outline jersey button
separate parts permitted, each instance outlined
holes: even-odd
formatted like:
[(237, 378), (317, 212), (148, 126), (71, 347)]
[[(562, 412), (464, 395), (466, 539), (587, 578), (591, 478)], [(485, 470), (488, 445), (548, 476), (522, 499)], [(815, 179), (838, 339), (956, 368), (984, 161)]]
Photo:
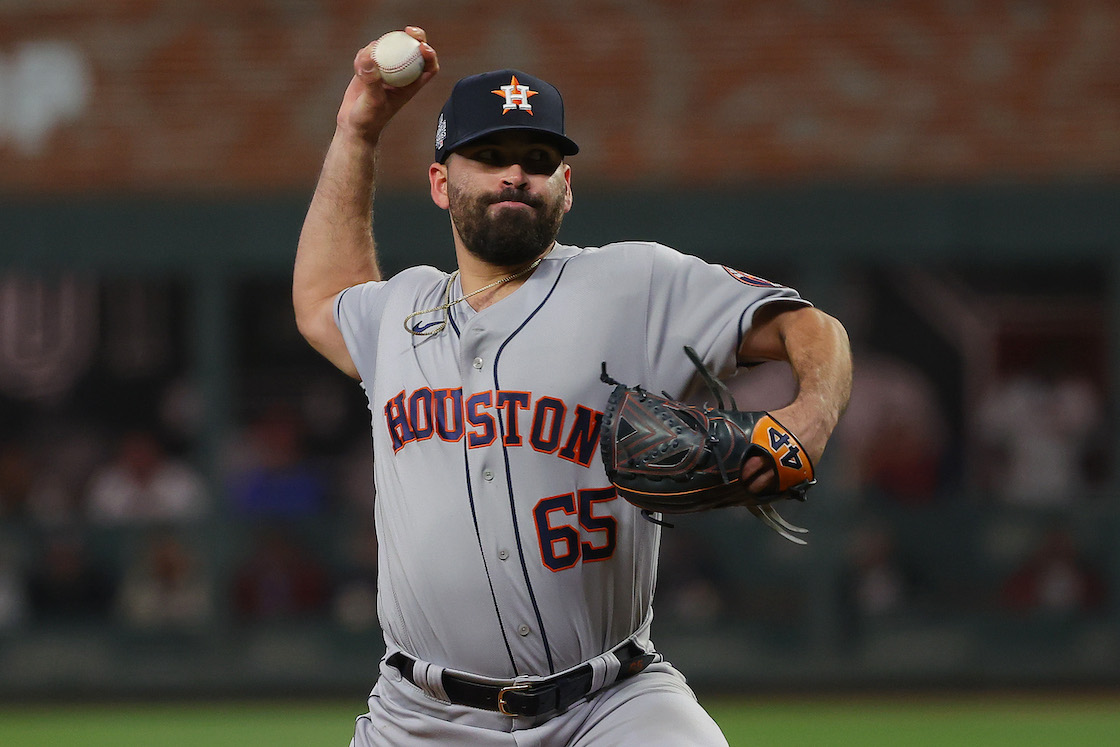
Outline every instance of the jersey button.
[(492, 481), (494, 478), (494, 473), (491, 469), (487, 469), (482, 472), (485, 481)]
[(483, 360), (481, 357), (477, 357), (473, 361), (472, 365), (476, 369), (481, 369), (483, 365)]
[(523, 636), (527, 636), (530, 632), (530, 628), (527, 624), (523, 624), (519, 626), (518, 631), (519, 635)]
[(508, 559), (509, 553), (507, 549), (502, 549), (498, 551), (498, 555), (499, 559), (504, 561)]

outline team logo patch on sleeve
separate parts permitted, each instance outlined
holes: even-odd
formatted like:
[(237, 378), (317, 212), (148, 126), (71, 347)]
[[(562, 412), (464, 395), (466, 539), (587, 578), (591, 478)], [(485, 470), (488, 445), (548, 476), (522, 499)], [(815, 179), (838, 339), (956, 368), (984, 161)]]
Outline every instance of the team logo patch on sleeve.
[(783, 286), (754, 275), (722, 265), (721, 265), (733, 278), (746, 285), (758, 287), (778, 288)]

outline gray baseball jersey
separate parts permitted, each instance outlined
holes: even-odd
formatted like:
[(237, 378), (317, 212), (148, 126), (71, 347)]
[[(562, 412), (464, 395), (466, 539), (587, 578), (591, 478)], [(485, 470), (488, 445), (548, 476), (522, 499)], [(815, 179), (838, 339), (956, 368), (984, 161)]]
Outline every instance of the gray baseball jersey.
[[(446, 329), (429, 337), (412, 334), (402, 325), (409, 313), (435, 307), (462, 294), (456, 278), (431, 267), (413, 267), (388, 280), (354, 286), (338, 295), (335, 318), (362, 380), (371, 411), (375, 461), (375, 516), (379, 538), (379, 616), (388, 648), (443, 667), (493, 678), (555, 674), (606, 652), (632, 635), (647, 648), (661, 529), (616, 495), (606, 478), (598, 446), (600, 417), (611, 387), (599, 379), (603, 361), (615, 379), (682, 397), (696, 372), (681, 348), (690, 344), (718, 374), (730, 375), (742, 336), (759, 306), (777, 300), (801, 300), (791, 289), (651, 243), (627, 242), (592, 249), (557, 244), (520, 288), (479, 313), (464, 302), (452, 306)], [(444, 319), (442, 310), (410, 319), (419, 331)]]

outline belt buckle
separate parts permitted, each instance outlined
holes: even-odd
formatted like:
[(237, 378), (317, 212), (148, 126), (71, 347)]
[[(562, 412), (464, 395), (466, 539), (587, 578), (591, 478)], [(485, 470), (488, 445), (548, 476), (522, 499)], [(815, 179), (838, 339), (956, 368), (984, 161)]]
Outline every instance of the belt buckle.
[(497, 702), (499, 712), (505, 715), (515, 717), (521, 715), (506, 710), (505, 697), (509, 692), (526, 690), (532, 687), (531, 683), (527, 682), (517, 682), (512, 685), (503, 687), (499, 690)]

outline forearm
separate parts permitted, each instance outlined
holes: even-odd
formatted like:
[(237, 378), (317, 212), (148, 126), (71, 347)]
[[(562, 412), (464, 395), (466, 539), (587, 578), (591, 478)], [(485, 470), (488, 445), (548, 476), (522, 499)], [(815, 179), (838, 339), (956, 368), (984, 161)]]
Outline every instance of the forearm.
[(797, 385), (797, 392), (793, 403), (774, 414), (797, 434), (813, 459), (819, 459), (827, 442), (847, 405), (851, 390), (852, 376), (852, 359), (847, 333), (836, 319), (815, 309), (808, 308), (784, 314), (778, 332)]
[(312, 346), (343, 371), (352, 376), (357, 374), (333, 317), (333, 299), (344, 289), (363, 282), (380, 279), (372, 230), (372, 205), (377, 148), (376, 144), (350, 134), (340, 126), (332, 140), (300, 235), (293, 274), (292, 296), (296, 322), (301, 333)]
[[(782, 426), (796, 437), (814, 465), (818, 464), (830, 437), (848, 403), (852, 381), (852, 359), (847, 333), (837, 320), (813, 307), (791, 307), (773, 304), (758, 313), (740, 348), (739, 361), (782, 360), (789, 362), (797, 387), (795, 398), (789, 405), (770, 413)], [(774, 463), (755, 455), (743, 463), (742, 480), (752, 495), (762, 495), (775, 491)]]
[(344, 288), (363, 282), (380, 279), (372, 230), (372, 214), (377, 146), (339, 128), (331, 142), (300, 236), (294, 269), (293, 294), (298, 317), (301, 305), (312, 305), (333, 297)]

